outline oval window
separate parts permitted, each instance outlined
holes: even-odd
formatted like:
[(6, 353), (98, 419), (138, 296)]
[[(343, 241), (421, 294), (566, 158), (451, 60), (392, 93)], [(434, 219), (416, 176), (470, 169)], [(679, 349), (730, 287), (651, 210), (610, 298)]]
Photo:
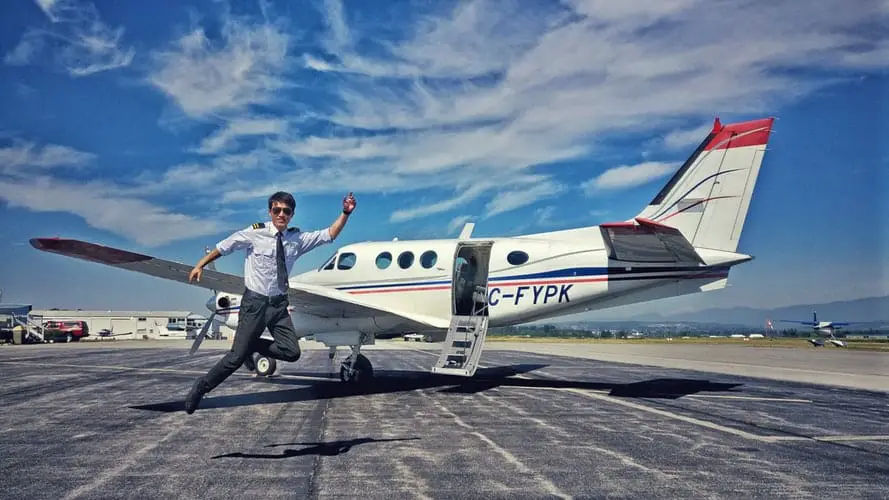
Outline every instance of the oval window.
[(399, 255), (398, 259), (398, 263), (401, 268), (405, 269), (409, 268), (412, 264), (414, 259), (414, 255), (411, 251), (406, 251)]
[(351, 269), (355, 264), (357, 259), (355, 253), (343, 253), (339, 258), (337, 266), (338, 269), (345, 270)]
[(528, 261), (529, 257), (528, 254), (522, 251), (513, 251), (508, 254), (507, 259), (508, 262), (513, 265), (519, 265), (523, 264)]
[(435, 265), (437, 261), (437, 256), (436, 252), (432, 251), (428, 251), (421, 254), (420, 260), (422, 267), (428, 269)]
[(389, 267), (392, 261), (392, 254), (386, 251), (379, 254), (376, 259), (376, 266), (380, 269), (385, 269)]

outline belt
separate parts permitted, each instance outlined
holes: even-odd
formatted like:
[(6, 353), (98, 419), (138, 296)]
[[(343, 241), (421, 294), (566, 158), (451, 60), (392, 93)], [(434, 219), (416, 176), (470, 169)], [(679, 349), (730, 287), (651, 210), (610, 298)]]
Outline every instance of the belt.
[(288, 298), (288, 294), (282, 294), (271, 296), (269, 296), (255, 292), (249, 289), (245, 289), (243, 296), (261, 300), (268, 303), (275, 303), (279, 302), (284, 301)]

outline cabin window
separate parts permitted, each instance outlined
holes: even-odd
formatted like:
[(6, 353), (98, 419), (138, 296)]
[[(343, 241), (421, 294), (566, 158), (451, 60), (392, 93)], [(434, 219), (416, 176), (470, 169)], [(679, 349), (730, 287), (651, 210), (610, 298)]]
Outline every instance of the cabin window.
[(512, 265), (519, 265), (523, 264), (528, 261), (529, 257), (528, 254), (522, 251), (511, 251), (507, 256), (507, 261)]
[(426, 251), (421, 255), (420, 260), (422, 267), (428, 269), (434, 266), (437, 261), (437, 256), (436, 252), (432, 251)]
[(387, 269), (391, 265), (392, 259), (392, 255), (389, 251), (384, 251), (377, 256), (376, 261), (376, 266), (380, 269)]
[(337, 268), (341, 270), (347, 270), (352, 268), (355, 264), (357, 259), (355, 253), (343, 253), (340, 257), (338, 263)]
[(412, 265), (414, 258), (414, 254), (410, 251), (405, 251), (399, 255), (398, 260), (399, 267), (403, 269), (407, 269)]

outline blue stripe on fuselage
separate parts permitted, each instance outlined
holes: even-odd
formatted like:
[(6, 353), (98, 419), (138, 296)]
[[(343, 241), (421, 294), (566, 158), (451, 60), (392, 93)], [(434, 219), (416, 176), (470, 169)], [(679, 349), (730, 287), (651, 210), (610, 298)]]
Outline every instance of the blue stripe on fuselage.
[[(716, 267), (712, 268), (702, 267), (684, 267), (670, 266), (657, 268), (647, 267), (630, 268), (622, 267), (588, 267), (568, 268), (535, 273), (504, 276), (491, 276), (488, 283), (495, 282), (535, 279), (545, 279), (575, 277), (644, 274), (652, 273), (701, 272), (726, 272), (729, 267)], [(362, 285), (352, 285), (335, 287), (339, 290), (386, 289), (391, 288), (439, 285), (449, 285), (452, 280), (437, 280), (433, 281), (425, 281), (398, 283)]]

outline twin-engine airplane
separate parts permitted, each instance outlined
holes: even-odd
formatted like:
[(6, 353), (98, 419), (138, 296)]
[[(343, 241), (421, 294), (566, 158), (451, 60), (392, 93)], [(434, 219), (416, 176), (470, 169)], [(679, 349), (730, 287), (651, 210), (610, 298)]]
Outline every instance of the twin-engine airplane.
[[(774, 120), (769, 118), (725, 125), (716, 119), (712, 130), (645, 208), (631, 220), (516, 237), (472, 238), (473, 224), (467, 224), (457, 239), (444, 239), (362, 242), (341, 247), (320, 268), (292, 277), (288, 293), (293, 322), (298, 332), (328, 346), (332, 357), (337, 346), (351, 346), (352, 354), (342, 363), (340, 374), (344, 383), (365, 380), (373, 375), (372, 363), (359, 351), (363, 345), (373, 345), (376, 339), (414, 331), (445, 343), (432, 371), (470, 377), (475, 373), (489, 327), (515, 325), (547, 318), (725, 288), (730, 268), (753, 258), (736, 252)], [(30, 240), (34, 248), (185, 283), (193, 266), (72, 239), (39, 238)], [(239, 304), (244, 288), (243, 278), (206, 268), (200, 282), (194, 284), (214, 291), (206, 306), (213, 312), (211, 319), (236, 328)], [(275, 360), (256, 358), (261, 375), (275, 372)], [(210, 326), (209, 320), (195, 342), (192, 353)]]

